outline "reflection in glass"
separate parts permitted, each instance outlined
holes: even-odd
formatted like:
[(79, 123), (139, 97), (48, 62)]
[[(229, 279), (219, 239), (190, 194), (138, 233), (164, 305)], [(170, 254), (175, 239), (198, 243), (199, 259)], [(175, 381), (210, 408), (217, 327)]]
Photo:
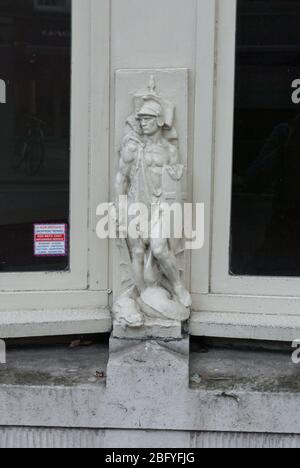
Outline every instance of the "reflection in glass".
[(70, 112), (71, 42), (71, 0), (55, 0), (50, 2), (43, 0), (0, 0), (0, 77), (6, 88), (6, 103), (0, 105), (0, 272), (64, 270), (68, 268), (69, 262), (68, 256), (34, 256), (34, 224), (69, 224)]
[(292, 99), (294, 79), (300, 79), (300, 0), (295, 0), (238, 0), (235, 105), (233, 182), (231, 233), (231, 275), (279, 276), (300, 276), (300, 104), (295, 104)]

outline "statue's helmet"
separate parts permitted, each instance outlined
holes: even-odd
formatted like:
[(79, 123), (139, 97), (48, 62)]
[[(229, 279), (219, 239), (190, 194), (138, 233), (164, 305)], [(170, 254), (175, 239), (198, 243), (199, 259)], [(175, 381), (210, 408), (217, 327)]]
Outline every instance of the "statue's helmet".
[(162, 128), (169, 130), (173, 128), (174, 119), (175, 111), (175, 107), (173, 103), (163, 98), (157, 94), (156, 90), (155, 77), (151, 76), (148, 88), (148, 93), (138, 93), (134, 95), (135, 119), (139, 120), (144, 116), (152, 116), (157, 118), (158, 125)]
[(147, 116), (156, 117), (158, 122), (159, 127), (163, 127), (165, 124), (164, 114), (162, 106), (157, 100), (153, 99), (145, 99), (145, 100), (141, 108), (137, 114), (137, 119), (141, 119), (142, 117)]

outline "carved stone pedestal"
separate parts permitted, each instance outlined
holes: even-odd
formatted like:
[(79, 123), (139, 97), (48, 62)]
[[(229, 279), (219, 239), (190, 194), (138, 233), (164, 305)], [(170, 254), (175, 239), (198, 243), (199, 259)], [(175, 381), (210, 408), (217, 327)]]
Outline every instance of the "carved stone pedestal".
[(145, 324), (141, 327), (135, 328), (127, 327), (123, 327), (117, 322), (114, 323), (113, 332), (113, 337), (118, 339), (137, 340), (162, 340), (166, 341), (171, 340), (182, 340), (182, 322), (171, 321), (159, 319), (146, 319)]
[(134, 412), (135, 408), (143, 407), (143, 423), (147, 426), (159, 411), (162, 416), (167, 409), (173, 407), (175, 414), (178, 407), (184, 408), (187, 403), (186, 399), (189, 383), (189, 337), (180, 340), (166, 341), (142, 341), (110, 338), (110, 356), (107, 371), (107, 389), (119, 396), (120, 403)]
[(134, 347), (142, 346), (143, 348), (147, 348), (148, 343), (154, 343), (159, 346), (165, 349), (172, 351), (189, 358), (189, 349), (190, 343), (189, 336), (185, 334), (182, 339), (166, 339), (164, 338), (160, 340), (148, 339), (143, 340), (139, 339), (119, 339), (112, 336), (109, 344), (110, 356), (121, 351), (125, 351), (126, 352)]

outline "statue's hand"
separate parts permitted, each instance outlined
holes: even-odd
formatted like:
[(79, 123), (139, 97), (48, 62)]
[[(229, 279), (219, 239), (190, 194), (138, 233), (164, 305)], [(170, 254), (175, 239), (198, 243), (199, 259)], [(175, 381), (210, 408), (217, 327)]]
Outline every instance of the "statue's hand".
[(180, 164), (177, 164), (173, 165), (167, 165), (166, 168), (171, 178), (176, 181), (180, 181), (182, 179), (184, 172), (184, 165)]

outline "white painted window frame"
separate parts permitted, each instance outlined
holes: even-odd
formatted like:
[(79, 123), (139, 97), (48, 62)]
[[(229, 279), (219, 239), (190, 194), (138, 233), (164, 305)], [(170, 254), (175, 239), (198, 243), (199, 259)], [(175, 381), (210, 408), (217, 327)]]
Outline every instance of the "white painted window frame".
[(230, 276), (229, 271), (230, 225), (233, 140), (235, 63), (236, 39), (236, 0), (198, 0), (198, 28), (196, 70), (196, 93), (194, 173), (194, 202), (204, 202), (206, 207), (206, 247), (199, 252), (192, 252), (192, 264), (191, 285), (193, 296), (193, 312), (190, 327), (191, 334), (206, 336), (289, 341), (300, 337), (300, 278), (267, 278)]
[(106, 332), (110, 330), (111, 324), (108, 308), (109, 297), (108, 282), (108, 242), (98, 240), (96, 236), (96, 206), (102, 202), (107, 202), (109, 191), (109, 78), (110, 0), (73, 0), (72, 12), (72, 42), (71, 157), (70, 272), (26, 273), (4, 273), (0, 275), (0, 338), (79, 333)]
[(72, 54), (71, 131), (71, 160), (70, 195), (70, 270), (64, 272), (4, 273), (0, 274), (0, 291), (16, 291), (83, 289), (87, 289), (87, 205), (88, 189), (89, 123), (89, 82), (89, 10), (82, 2), (75, 0), (73, 4), (72, 25)]

